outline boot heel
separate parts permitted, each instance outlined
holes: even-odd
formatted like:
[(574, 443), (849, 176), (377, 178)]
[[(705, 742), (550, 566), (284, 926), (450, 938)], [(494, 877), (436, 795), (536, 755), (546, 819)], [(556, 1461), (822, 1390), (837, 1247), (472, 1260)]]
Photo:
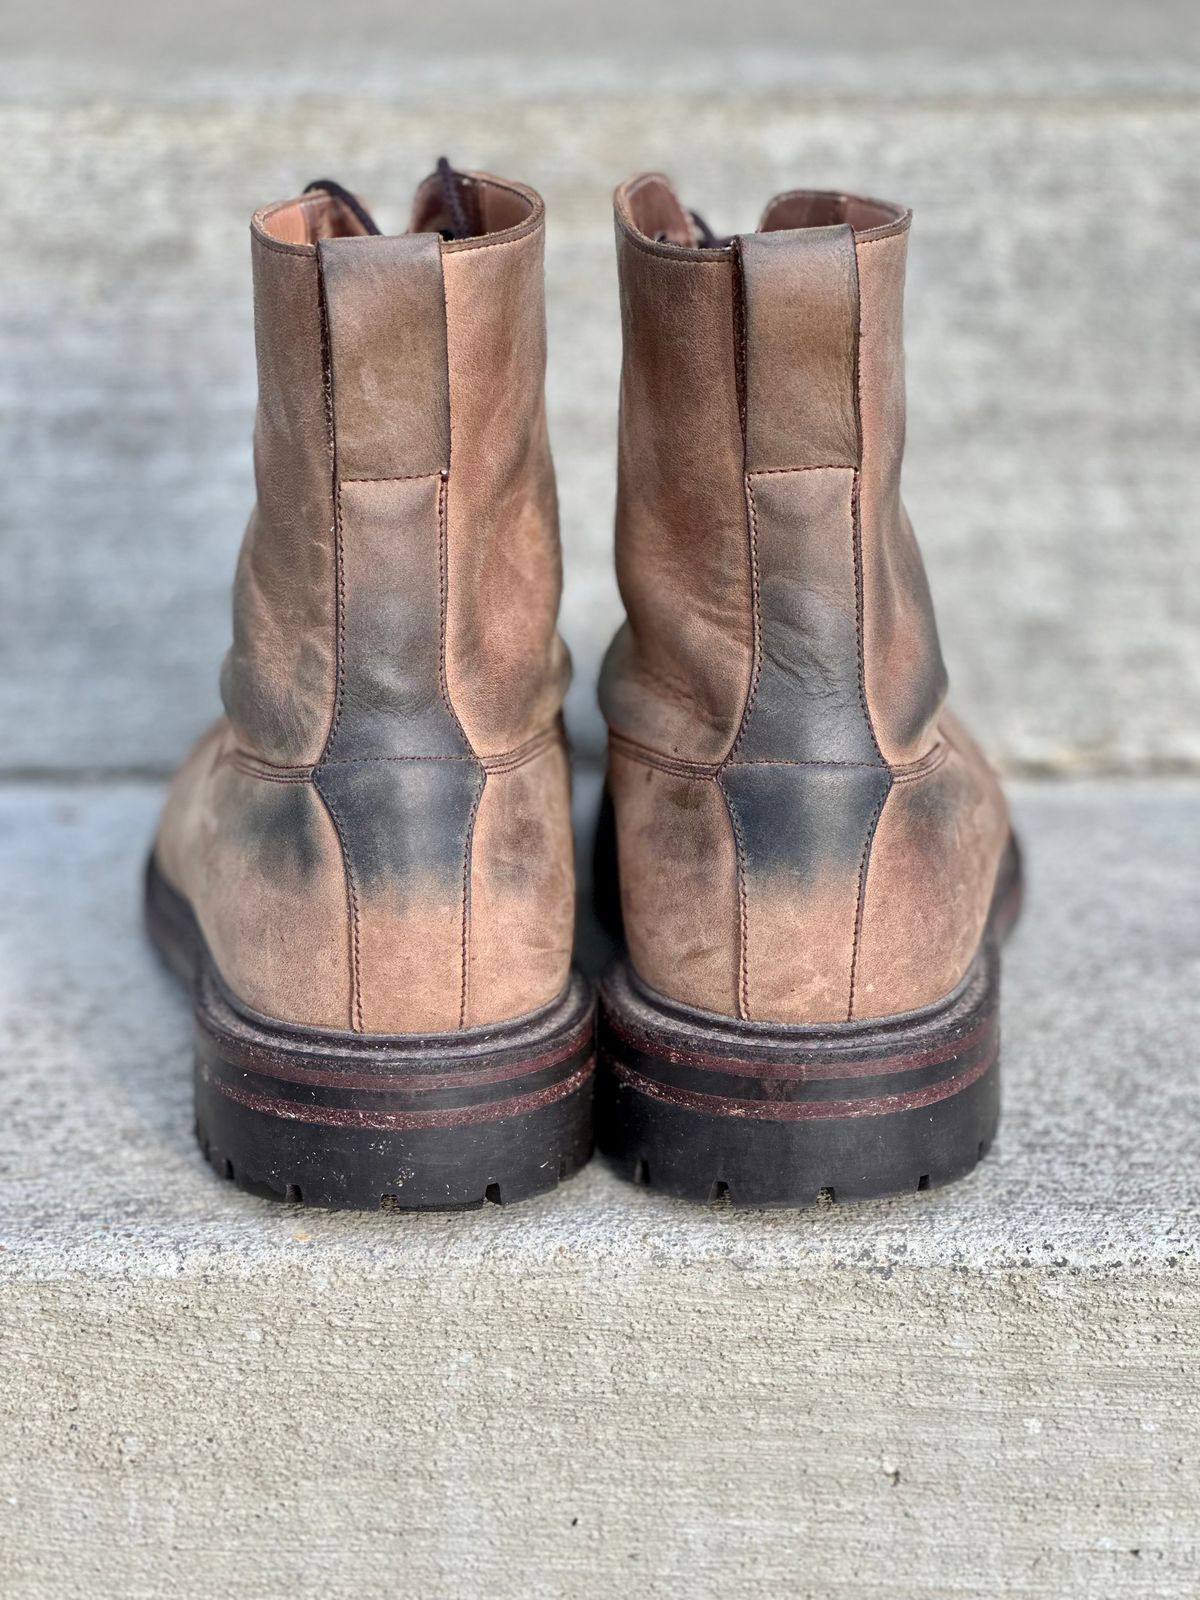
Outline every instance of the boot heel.
[(939, 1006), (893, 1019), (819, 1027), (754, 1025), (691, 1010), (650, 994), (622, 960), (612, 968), (601, 986), (596, 1127), (597, 1146), (626, 1178), (694, 1202), (724, 1199), (741, 1207), (795, 1206), (896, 1195), (939, 1186), (967, 1174), (985, 1154), (995, 1135), (999, 1113), (998, 954), (990, 938), (957, 992)]
[(417, 1210), (461, 1209), (520, 1200), (553, 1188), (585, 1164), (590, 1154), (593, 1056), (591, 1007), (579, 977), (554, 1008), (523, 1023), (421, 1039), (376, 1039), (271, 1028), (234, 1013), (209, 974), (201, 979), (196, 998), (195, 1098), (198, 1139), (213, 1168), (252, 1193), (335, 1208)]
[(147, 921), (157, 947), (175, 971), (194, 978), (196, 1133), (205, 1155), (216, 1171), (252, 1194), (336, 1208), (404, 1210), (462, 1209), (519, 1200), (553, 1188), (590, 1159), (594, 1062), (594, 1007), (588, 983), (574, 971), (562, 997), (541, 1011), (514, 1022), (422, 1037), (370, 1035), (304, 1028), (252, 1015), (232, 1005), (209, 960), (191, 912), (151, 865), (147, 883)]

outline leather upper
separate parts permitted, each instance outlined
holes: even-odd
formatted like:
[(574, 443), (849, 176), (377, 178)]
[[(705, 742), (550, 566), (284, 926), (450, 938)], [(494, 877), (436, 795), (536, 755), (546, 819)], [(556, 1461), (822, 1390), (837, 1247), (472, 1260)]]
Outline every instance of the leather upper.
[(706, 249), (666, 180), (650, 173), (616, 191), (616, 228), (623, 331), (616, 565), (628, 619), (607, 655), (600, 693), (611, 731), (610, 784), (616, 812), (622, 903), (631, 958), (643, 980), (665, 996), (718, 1014), (789, 1024), (893, 1015), (940, 999), (964, 976), (981, 938), (1008, 826), (1000, 789), (978, 750), (944, 706), (946, 682), (923, 565), (898, 494), (904, 437), (902, 301), (909, 214), (901, 207), (839, 195), (794, 190), (771, 201), (758, 232)]
[(574, 914), (567, 761), (559, 713), (570, 667), (555, 625), (561, 582), (556, 503), (544, 412), (543, 207), (534, 191), (478, 173), (462, 184), (476, 234), (445, 240), (437, 183), (422, 184), (408, 234), (370, 237), (346, 205), (319, 193), (258, 212), (251, 227), (260, 397), (255, 432), (256, 500), (234, 583), (234, 641), (221, 674), (226, 714), (176, 776), (155, 847), (160, 870), (192, 906), (225, 982), (246, 1006), (277, 1019), (374, 1033), (443, 1031), (520, 1016), (555, 999), (567, 981)]

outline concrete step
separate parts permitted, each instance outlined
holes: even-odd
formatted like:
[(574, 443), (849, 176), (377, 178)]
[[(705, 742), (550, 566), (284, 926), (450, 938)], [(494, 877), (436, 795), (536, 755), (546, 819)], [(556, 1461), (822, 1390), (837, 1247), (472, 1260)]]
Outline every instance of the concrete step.
[[(1113, 1595), (1179, 1600), (1195, 1595), (1200, 1443), (1200, 925), (1195, 914), (1200, 784), (1178, 781), (1015, 786), (1032, 885), (1027, 917), (1006, 959), (1004, 1124), (995, 1152), (967, 1183), (901, 1201), (791, 1215), (693, 1209), (618, 1184), (599, 1164), (546, 1200), (459, 1216), (339, 1216), (257, 1202), (226, 1188), (204, 1167), (191, 1139), (188, 1005), (148, 954), (138, 927), (138, 871), (161, 796), (157, 784), (16, 784), (0, 788), (0, 1253), (3, 1402), (0, 1406), (0, 1587), (7, 1599), (386, 1595), (402, 1600), (600, 1600), (627, 1595), (816, 1600), (1084, 1600)], [(596, 777), (584, 775), (580, 817), (596, 803)]]
[[(524, 39), (529, 76), (492, 65), (493, 93), (455, 52), (479, 8), (455, 8), (441, 54), (427, 42), (407, 59), (382, 24), (377, 54), (331, 47), (326, 80), (304, 43), (328, 22), (308, 5), (295, 35), (255, 23), (240, 55), (212, 25), (185, 69), (179, 36), (137, 6), (111, 40), (97, 10), (49, 54), (44, 26), (28, 25), (0, 78), (0, 123), (21, 223), (0, 299), (0, 467), (5, 485), (0, 531), (10, 581), (0, 597), (0, 712), (8, 727), (3, 768), (166, 768), (214, 711), (234, 554), (249, 505), (253, 362), (245, 224), (252, 207), (328, 171), (361, 188), (392, 226), (401, 224), (410, 186), (443, 147), (458, 161), (521, 174), (542, 187), (550, 204), (551, 424), (561, 483), (566, 569), (564, 628), (578, 664), (569, 717), (581, 747), (596, 752), (603, 738), (592, 692), (600, 654), (621, 615), (610, 563), (618, 335), (608, 195), (619, 176), (665, 164), (719, 229), (750, 226), (767, 193), (799, 181), (876, 191), (916, 206), (908, 306), (911, 407), (906, 495), (928, 558), (957, 699), (997, 758), (1012, 768), (1066, 772), (1200, 767), (1200, 654), (1195, 647), (1200, 581), (1193, 543), (1200, 349), (1200, 67), (1182, 6), (1140, 8), (1097, 28), (1092, 7), (1040, 8), (1048, 40), (1022, 5), (1011, 24), (973, 22), (973, 10), (926, 3), (889, 73), (896, 9), (856, 2), (797, 77), (806, 11), (758, 4), (728, 56), (707, 42), (717, 12), (706, 3), (678, 52), (658, 22), (639, 61)], [(92, 76), (78, 69), (100, 30)]]
[(1135, 87), (1159, 96), (1200, 86), (1200, 47), (1190, 0), (1144, 0), (1136, 9), (1068, 0), (1048, 8), (1038, 0), (1013, 0), (1001, 7), (964, 7), (955, 0), (910, 0), (901, 8), (882, 0), (742, 0), (734, 19), (721, 0), (666, 0), (649, 7), (632, 0), (612, 0), (604, 8), (565, 9), (555, 0), (523, 0), (520, 8), (496, 6), (493, 0), (408, 0), (401, 19), (387, 0), (342, 0), (335, 25), (321, 0), (262, 0), (250, 10), (237, 0), (212, 0), (204, 12), (134, 0), (109, 13), (68, 0), (38, 0), (38, 4), (10, 7), (0, 21), (0, 93), (20, 98), (89, 96), (146, 100), (337, 95), (436, 102), (448, 94), (508, 103), (548, 94), (694, 89), (712, 93), (750, 87), (823, 92), (850, 90), (900, 98), (934, 89), (964, 93), (1126, 90)]

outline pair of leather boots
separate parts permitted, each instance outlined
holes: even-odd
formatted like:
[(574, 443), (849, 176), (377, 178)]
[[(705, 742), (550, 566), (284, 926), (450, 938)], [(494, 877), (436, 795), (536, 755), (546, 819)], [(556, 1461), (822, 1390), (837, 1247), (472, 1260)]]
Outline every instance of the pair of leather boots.
[(769, 1206), (913, 1191), (965, 1174), (988, 1148), (998, 1117), (997, 943), (1018, 905), (1019, 868), (1000, 789), (977, 747), (943, 703), (946, 682), (922, 563), (898, 493), (905, 418), (901, 317), (909, 213), (901, 205), (798, 189), (775, 197), (753, 233), (717, 240), (657, 174), (618, 188), (615, 212), (623, 340), (615, 555), (627, 619), (608, 652), (600, 686), (611, 751), (596, 857), (596, 891), (626, 950), (594, 992), (572, 963), (574, 888), (569, 763), (560, 714), (570, 663), (556, 629), (561, 563), (544, 402), (543, 202), (528, 186), (444, 164), (418, 188), (408, 233), (383, 237), (357, 199), (330, 182), (256, 213), (251, 229), (259, 392), (255, 439), (256, 503), (237, 566), (233, 643), (221, 672), (225, 713), (175, 777), (147, 873), (148, 927), (169, 961), (194, 987), (197, 1134), (212, 1164), (247, 1190), (330, 1206), (457, 1209), (548, 1190), (587, 1161), (594, 1140), (624, 1175), (690, 1200)]

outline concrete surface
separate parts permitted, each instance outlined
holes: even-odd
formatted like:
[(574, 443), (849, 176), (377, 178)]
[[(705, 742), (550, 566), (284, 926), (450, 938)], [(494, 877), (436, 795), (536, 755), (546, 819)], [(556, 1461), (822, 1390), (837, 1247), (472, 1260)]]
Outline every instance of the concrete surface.
[[(555, 0), (342, 0), (217, 0), (205, 7), (14, 0), (0, 14), (0, 118), (8, 231), (0, 268), (0, 1522), (2, 1600), (351, 1600), (725, 1600), (1194, 1600), (1200, 1551), (1200, 573), (1195, 534), (1200, 491), (1200, 40), (1193, 0), (964, 6), (945, 0), (758, 0), (568, 7)], [(907, 1201), (792, 1216), (694, 1210), (621, 1186), (598, 1165), (547, 1200), (455, 1218), (342, 1217), (250, 1201), (213, 1179), (191, 1143), (189, 1008), (142, 945), (136, 881), (162, 788), (139, 779), (171, 766), (213, 711), (234, 554), (248, 508), (253, 363), (245, 223), (253, 206), (328, 173), (359, 187), (391, 226), (440, 150), (535, 181), (549, 201), (550, 399), (568, 569), (563, 625), (578, 662), (569, 720), (585, 752), (601, 742), (592, 691), (599, 655), (619, 616), (610, 558), (617, 337), (608, 190), (635, 168), (665, 166), (718, 229), (750, 226), (768, 192), (800, 181), (857, 188), (912, 202), (907, 497), (928, 558), (958, 702), (1003, 765), (1025, 773), (1157, 773), (1155, 781), (1022, 783), (1015, 790), (1034, 890), (1006, 969), (1006, 1115), (996, 1153), (965, 1185)], [(578, 950), (595, 968), (605, 942), (584, 912)], [(583, 772), (579, 819), (596, 804), (596, 775)]]
[[(897, 1202), (792, 1215), (693, 1209), (622, 1186), (597, 1165), (554, 1197), (453, 1218), (342, 1217), (240, 1197), (209, 1175), (190, 1139), (188, 1007), (143, 946), (137, 922), (137, 870), (161, 795), (153, 783), (0, 786), (0, 1277), (0, 1588), (7, 1600), (374, 1595), (429, 1600), (716, 1596), (808, 1600), (1026, 1600), (1192, 1599), (1200, 1550), (1200, 918), (1200, 785), (1181, 781), (1016, 786), (1033, 892), (1006, 966), (1006, 1115), (994, 1157), (958, 1188)], [(580, 784), (580, 819), (596, 800), (594, 775)]]
[(182, 95), (246, 93), (362, 94), (438, 98), (449, 92), (512, 100), (569, 86), (579, 92), (633, 85), (639, 88), (828, 87), (904, 95), (915, 86), (966, 89), (1003, 84), (1024, 93), (1075, 86), (1145, 87), (1158, 94), (1195, 86), (1200, 76), (1200, 46), (1191, 0), (1143, 0), (1136, 8), (1101, 0), (1022, 0), (972, 7), (944, 0), (742, 0), (733, 15), (723, 0), (660, 0), (652, 7), (624, 0), (586, 9), (551, 0), (407, 0), (401, 11), (386, 0), (343, 0), (335, 16), (318, 0), (214, 0), (202, 10), (133, 0), (108, 8), (76, 0), (11, 0), (0, 20), (0, 93), (126, 96), (167, 99)]
[(0, 701), (6, 770), (165, 770), (210, 717), (228, 625), (228, 584), (250, 497), (249, 440), (253, 372), (245, 222), (254, 205), (329, 172), (359, 187), (393, 226), (401, 223), (410, 187), (438, 153), (530, 177), (550, 200), (551, 409), (567, 550), (564, 628), (578, 664), (569, 717), (583, 749), (601, 743), (592, 687), (600, 654), (620, 615), (611, 570), (614, 416), (618, 351), (608, 194), (615, 179), (645, 165), (667, 166), (718, 228), (750, 225), (768, 193), (799, 179), (908, 199), (917, 208), (909, 297), (910, 443), (906, 492), (931, 570), (957, 699), (997, 758), (1011, 769), (1055, 772), (1200, 770), (1200, 568), (1194, 543), (1200, 482), (1200, 51), (1189, 5), (966, 8), (946, 4), (741, 7), (735, 39), (717, 6), (591, 12), (487, 7), (479, 0), (412, 11), (412, 50), (378, 0), (355, 0), (335, 26), (317, 6), (238, 8), (237, 21), (163, 6), (85, 7), (55, 3), (7, 9), (0, 124), (18, 228), (5, 254), (0, 312)]

